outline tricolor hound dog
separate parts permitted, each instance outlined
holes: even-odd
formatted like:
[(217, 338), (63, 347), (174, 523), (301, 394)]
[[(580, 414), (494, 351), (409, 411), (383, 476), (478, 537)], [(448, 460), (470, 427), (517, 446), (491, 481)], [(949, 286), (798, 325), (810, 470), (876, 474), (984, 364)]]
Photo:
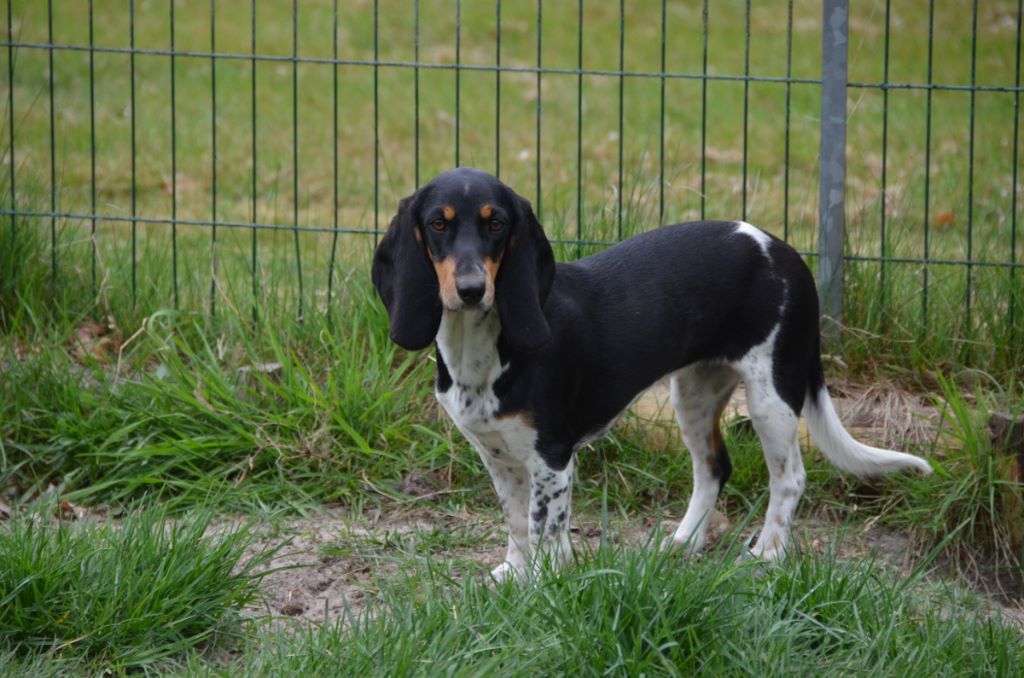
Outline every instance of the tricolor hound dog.
[(693, 464), (693, 491), (685, 516), (667, 543), (698, 551), (706, 544), (707, 519), (731, 470), (718, 420), (736, 385), (743, 380), (752, 424), (761, 440), (770, 476), (770, 497), (764, 524), (753, 549), (754, 555), (773, 560), (784, 553), (794, 509), (804, 489), (805, 477), (797, 436), (799, 415), (804, 415), (812, 438), (836, 467), (859, 476), (909, 469), (930, 473), (929, 463), (909, 454), (869, 447), (854, 440), (841, 424), (826, 390), (820, 356), (818, 300), (811, 272), (791, 246), (745, 222), (705, 221), (666, 226), (634, 237), (590, 257), (559, 264), (529, 203), (488, 173), (462, 167), (440, 175), (402, 201), (374, 256), (371, 276), (388, 312), (392, 340), (413, 351), (436, 342), (437, 398), (488, 468), (509, 526), (506, 561), (492, 572), (496, 579), (524, 576), (540, 552), (561, 560), (569, 550), (570, 495), (576, 449), (602, 435), (643, 390), (668, 375), (673, 407)]

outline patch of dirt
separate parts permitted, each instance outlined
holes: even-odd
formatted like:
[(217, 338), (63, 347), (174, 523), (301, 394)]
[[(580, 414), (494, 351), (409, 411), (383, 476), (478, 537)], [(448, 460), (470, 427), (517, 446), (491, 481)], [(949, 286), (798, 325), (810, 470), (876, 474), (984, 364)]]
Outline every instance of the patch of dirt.
[[(454, 513), (427, 507), (412, 510), (399, 509), (355, 517), (328, 510), (315, 517), (290, 520), (276, 526), (254, 541), (249, 554), (271, 549), (278, 549), (261, 584), (263, 600), (244, 610), (247, 616), (292, 617), (304, 623), (332, 622), (359, 615), (372, 601), (380, 580), (395, 577), (416, 558), (432, 558), (460, 563), (453, 571), (459, 577), (477, 577), (485, 581), (491, 569), (500, 564), (505, 556), (506, 540), (503, 521), (498, 514)], [(585, 517), (573, 521), (572, 536), (575, 547), (597, 548), (603, 536), (608, 542), (641, 548), (650, 543), (657, 520), (653, 517), (643, 521), (610, 523), (606, 534), (599, 520)], [(712, 536), (720, 536), (729, 523), (718, 513)]]
[[(867, 386), (842, 383), (836, 385), (833, 400), (841, 418), (853, 435), (873, 444), (892, 449), (898, 449), (934, 443), (941, 426), (942, 413), (939, 407), (925, 396), (883, 382)], [(944, 445), (948, 445), (950, 441), (943, 440)]]
[(312, 620), (332, 619), (343, 615), (346, 603), (357, 613), (360, 609), (365, 587), (359, 585), (361, 572), (347, 564), (334, 562), (320, 552), (320, 545), (331, 543), (345, 526), (338, 519), (324, 518), (290, 521), (273, 534), (255, 540), (251, 550), (255, 552), (278, 548), (271, 565), (275, 569), (260, 582), (264, 600), (244, 610), (248, 616), (270, 616), (303, 617)]
[(271, 565), (272, 571), (260, 584), (265, 599), (244, 611), (249, 616), (293, 617), (303, 622), (332, 622), (359, 615), (371, 601), (379, 580), (397, 576), (404, 563), (414, 556), (409, 550), (421, 536), (456, 531), (461, 541), (473, 543), (473, 547), (447, 549), (440, 557), (465, 559), (479, 564), (479, 572), (486, 572), (501, 562), (505, 548), (500, 522), (469, 513), (456, 514), (430, 509), (393, 511), (355, 518), (327, 510), (317, 517), (291, 520), (277, 526), (266, 535), (255, 540), (250, 550), (253, 554), (268, 549), (278, 549)]

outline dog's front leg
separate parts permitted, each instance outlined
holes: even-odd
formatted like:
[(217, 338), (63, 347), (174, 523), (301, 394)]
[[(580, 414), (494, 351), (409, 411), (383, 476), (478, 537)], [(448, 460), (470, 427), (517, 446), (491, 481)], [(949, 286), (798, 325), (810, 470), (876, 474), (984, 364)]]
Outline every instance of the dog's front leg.
[(525, 575), (530, 557), (529, 524), (528, 520), (530, 493), (529, 474), (525, 466), (502, 454), (499, 448), (491, 448), (477, 444), (477, 450), (490, 475), (508, 527), (508, 543), (505, 561), (491, 572), (491, 576), (498, 582), (511, 578), (521, 578)]
[(498, 582), (513, 578), (522, 580), (538, 569), (542, 559), (547, 559), (556, 567), (565, 561), (570, 549), (569, 531), (571, 508), (571, 487), (575, 458), (560, 470), (549, 466), (531, 444), (521, 444), (519, 440), (507, 441), (504, 437), (468, 435), (490, 475), (508, 526), (508, 547), (505, 561), (491, 572), (491, 576)]
[(552, 468), (539, 455), (533, 454), (528, 463), (530, 481), (529, 540), (533, 564), (536, 569), (544, 559), (557, 568), (567, 559), (571, 548), (569, 534), (571, 511), (571, 492), (575, 457), (571, 458), (568, 464), (562, 469)]

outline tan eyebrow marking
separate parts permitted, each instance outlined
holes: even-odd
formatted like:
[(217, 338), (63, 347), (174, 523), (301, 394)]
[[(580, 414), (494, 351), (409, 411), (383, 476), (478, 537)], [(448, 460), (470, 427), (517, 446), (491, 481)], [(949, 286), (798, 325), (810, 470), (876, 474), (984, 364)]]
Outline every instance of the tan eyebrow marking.
[(492, 206), (488, 204), (482, 205), (479, 213), (482, 219), (490, 219), (493, 215), (494, 212)]
[(447, 205), (443, 207), (443, 215), (445, 220), (450, 221), (454, 220), (456, 215), (455, 210), (450, 206)]

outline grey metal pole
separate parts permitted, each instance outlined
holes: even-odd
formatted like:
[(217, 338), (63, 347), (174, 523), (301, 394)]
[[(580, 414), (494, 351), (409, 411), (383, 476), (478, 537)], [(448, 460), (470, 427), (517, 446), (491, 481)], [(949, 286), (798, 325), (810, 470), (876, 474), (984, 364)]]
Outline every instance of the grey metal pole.
[(842, 316), (845, 181), (846, 117), (846, 98), (848, 63), (848, 0), (823, 0), (821, 121), (820, 132), (820, 176), (818, 281), (825, 336), (834, 340)]

